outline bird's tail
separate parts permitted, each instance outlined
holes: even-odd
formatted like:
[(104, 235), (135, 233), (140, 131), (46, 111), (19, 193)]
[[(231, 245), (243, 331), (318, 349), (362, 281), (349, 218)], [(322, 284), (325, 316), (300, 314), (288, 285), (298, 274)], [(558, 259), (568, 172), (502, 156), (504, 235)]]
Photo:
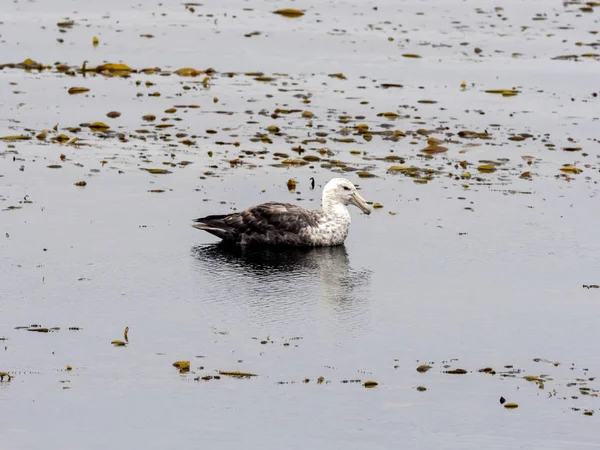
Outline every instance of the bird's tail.
[(206, 231), (226, 241), (237, 241), (238, 235), (236, 229), (227, 224), (226, 219), (232, 215), (212, 215), (205, 217), (192, 220), (197, 224), (192, 225), (194, 228)]

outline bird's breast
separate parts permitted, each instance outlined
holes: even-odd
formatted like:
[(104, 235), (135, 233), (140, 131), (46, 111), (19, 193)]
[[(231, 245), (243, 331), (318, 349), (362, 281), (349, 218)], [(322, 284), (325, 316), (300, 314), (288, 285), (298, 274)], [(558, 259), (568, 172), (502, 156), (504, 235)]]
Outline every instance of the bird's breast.
[(341, 245), (344, 242), (348, 234), (350, 223), (351, 222), (343, 217), (337, 218), (329, 218), (329, 220), (325, 220), (315, 227), (310, 230), (310, 239), (314, 245), (323, 246)]

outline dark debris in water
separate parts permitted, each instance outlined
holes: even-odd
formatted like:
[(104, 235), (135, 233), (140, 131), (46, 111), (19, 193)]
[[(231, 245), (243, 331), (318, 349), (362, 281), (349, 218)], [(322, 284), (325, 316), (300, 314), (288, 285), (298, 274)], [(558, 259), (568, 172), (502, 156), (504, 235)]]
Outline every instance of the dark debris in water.
[[(478, 186), (499, 185), (526, 180), (533, 183), (547, 176), (570, 182), (575, 181), (580, 174), (596, 174), (600, 166), (592, 159), (585, 160), (587, 148), (580, 141), (593, 141), (592, 137), (564, 138), (544, 130), (520, 129), (496, 123), (475, 128), (455, 118), (464, 113), (436, 98), (417, 98), (410, 104), (397, 105), (389, 110), (373, 110), (369, 105), (367, 90), (364, 95), (346, 99), (353, 106), (353, 115), (333, 107), (303, 88), (288, 90), (288, 85), (299, 85), (303, 76), (257, 72), (221, 72), (213, 68), (184, 68), (133, 67), (122, 62), (110, 62), (97, 65), (57, 63), (49, 64), (26, 59), (21, 62), (0, 64), (0, 70), (36, 71), (47, 78), (71, 75), (83, 81), (65, 91), (87, 103), (92, 92), (84, 81), (94, 77), (106, 78), (109, 86), (124, 77), (132, 79), (134, 89), (152, 89), (163, 79), (177, 76), (178, 83), (164, 84), (163, 88), (182, 97), (191, 92), (210, 102), (174, 102), (168, 107), (153, 107), (151, 101), (135, 106), (139, 108), (137, 119), (124, 120), (119, 111), (114, 110), (104, 114), (111, 119), (110, 125), (91, 117), (89, 122), (71, 123), (39, 128), (33, 123), (14, 124), (10, 134), (0, 136), (0, 140), (18, 146), (28, 142), (43, 146), (59, 146), (65, 152), (85, 146), (114, 146), (125, 151), (148, 147), (147, 156), (138, 161), (138, 168), (154, 175), (174, 174), (188, 164), (197, 163), (209, 166), (204, 176), (220, 176), (234, 170), (267, 170), (271, 167), (301, 172), (307, 169), (333, 172), (339, 175), (352, 175), (366, 180), (384, 177), (391, 180), (410, 181), (423, 186), (447, 180), (460, 190)], [(474, 101), (485, 102), (489, 94), (505, 97), (544, 95), (531, 86), (490, 87), (477, 85), (477, 91), (465, 83), (460, 86), (443, 88), (460, 94), (462, 88), (471, 94)], [(368, 81), (340, 73), (322, 74), (334, 90), (338, 83), (365, 85)], [(222, 102), (232, 87), (239, 89), (240, 102), (230, 110), (215, 110), (211, 105)], [(200, 132), (195, 124), (216, 115), (232, 117), (219, 125)], [(416, 89), (405, 84), (372, 80), (371, 89)], [(450, 117), (421, 116), (420, 108), (438, 106), (449, 111)], [(553, 152), (556, 147), (567, 150), (560, 164), (546, 162), (544, 152)], [(256, 89), (274, 99), (253, 110), (256, 102), (251, 92)], [(164, 151), (165, 147), (171, 154), (171, 161), (158, 161), (148, 150)], [(517, 109), (511, 110), (511, 98), (507, 98), (503, 107), (515, 114), (522, 113)], [(496, 151), (502, 147), (515, 157), (504, 158)], [(50, 163), (49, 168), (64, 168), (69, 159), (60, 163)], [(102, 93), (109, 100), (118, 100), (109, 89)], [(295, 192), (295, 175), (286, 187)], [(408, 59), (422, 56), (412, 53), (403, 53)], [(557, 155), (551, 154), (549, 161), (556, 161)], [(72, 181), (82, 187), (86, 181)], [(154, 194), (166, 189), (151, 189)], [(122, 167), (113, 167), (125, 174)], [(574, 161), (570, 154), (578, 154)]]

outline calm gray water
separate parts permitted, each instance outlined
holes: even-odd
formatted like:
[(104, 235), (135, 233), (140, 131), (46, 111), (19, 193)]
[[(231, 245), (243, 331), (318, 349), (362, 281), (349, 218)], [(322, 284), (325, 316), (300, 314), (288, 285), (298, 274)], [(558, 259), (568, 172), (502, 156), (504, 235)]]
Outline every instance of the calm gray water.
[[(45, 64), (123, 62), (134, 68), (212, 67), (221, 72), (261, 71), (278, 79), (273, 83), (253, 82), (251, 77), (214, 75), (209, 89), (197, 78), (138, 74), (123, 78), (0, 69), (0, 136), (34, 135), (54, 127), (88, 145), (61, 145), (48, 140), (0, 141), (0, 371), (12, 374), (0, 383), (0, 439), (5, 449), (72, 449), (210, 447), (217, 448), (460, 448), (586, 449), (599, 447), (598, 348), (599, 289), (583, 287), (600, 284), (598, 184), (598, 59), (590, 55), (575, 61), (551, 60), (554, 56), (595, 52), (598, 8), (590, 12), (556, 2), (508, 2), (498, 11), (495, 3), (351, 2), (205, 2), (193, 11), (176, 1), (146, 4), (116, 1), (1, 2), (0, 7), (0, 65), (32, 59)], [(350, 236), (343, 247), (308, 250), (229, 250), (216, 245), (216, 239), (189, 226), (194, 217), (237, 210), (268, 200), (291, 201), (313, 209), (319, 206), (321, 186), (340, 172), (359, 185), (365, 199), (384, 205), (366, 217), (354, 208)], [(292, 149), (300, 144), (311, 154), (348, 163), (348, 172), (316, 163), (299, 167), (277, 167), (276, 151), (299, 157)], [(373, 130), (400, 129), (410, 135), (396, 142), (380, 138), (343, 143), (344, 128), (364, 122)], [(389, 170), (388, 155), (403, 156), (405, 164), (435, 171), (425, 185)], [(449, 151), (430, 160), (418, 155), (427, 138), (415, 130), (434, 129)], [(100, 120), (128, 139), (65, 129)], [(491, 140), (461, 140), (445, 133), (461, 130), (490, 131)], [(312, 128), (298, 115), (270, 116), (276, 108), (313, 110)], [(252, 379), (200, 379), (222, 370), (257, 373)], [(286, 130), (270, 144), (254, 139), (273, 123)], [(158, 132), (140, 118), (151, 113), (176, 127)], [(303, 17), (289, 20), (269, 12), (286, 6), (306, 10)], [(500, 165), (495, 173), (478, 173), (477, 166), (490, 159)], [(44, 334), (17, 328), (34, 324), (61, 329)], [(515, 98), (484, 93), (485, 89), (518, 89)], [(178, 104), (201, 106), (180, 110), (175, 121), (164, 110)], [(303, 143), (319, 130), (328, 133), (326, 143)], [(180, 374), (172, 362), (190, 360), (191, 373)], [(173, 173), (155, 176), (139, 168), (165, 167)], [(392, 110), (405, 117), (391, 122), (376, 114)], [(60, 34), (56, 23), (71, 18), (77, 24)], [(111, 346), (129, 326), (127, 347)], [(583, 168), (581, 174), (563, 174), (563, 163)], [(73, 85), (92, 89), (85, 95), (67, 95)], [(524, 377), (544, 375), (544, 390)], [(178, 144), (177, 131), (196, 142), (190, 146)], [(500, 396), (520, 406), (509, 411), (499, 403)], [(518, 132), (535, 136), (521, 141), (507, 139)], [(380, 83), (401, 83), (403, 88), (379, 89)], [(288, 193), (286, 181), (297, 179), (297, 191)], [(375, 178), (359, 178), (354, 169), (373, 173)], [(425, 374), (414, 369), (425, 362), (433, 367)], [(104, 116), (113, 109), (123, 113), (118, 120)], [(368, 379), (379, 383), (373, 390), (361, 386)], [(461, 375), (443, 373), (459, 367), (468, 371)], [(496, 376), (477, 372), (491, 366)], [(342, 72), (347, 81), (327, 76)], [(243, 165), (229, 163), (242, 155)], [(401, 57), (416, 52), (421, 59)]]

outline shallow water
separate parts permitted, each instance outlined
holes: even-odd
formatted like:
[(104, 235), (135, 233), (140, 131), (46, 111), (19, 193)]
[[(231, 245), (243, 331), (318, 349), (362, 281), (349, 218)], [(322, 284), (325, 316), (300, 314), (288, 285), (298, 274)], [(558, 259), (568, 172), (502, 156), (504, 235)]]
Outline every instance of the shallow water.
[[(418, 2), (303, 3), (304, 17), (289, 20), (269, 13), (283, 5), (266, 2), (206, 2), (192, 12), (176, 1), (150, 5), (116, 1), (97, 3), (60, 0), (50, 7), (41, 2), (0, 3), (0, 65), (31, 58), (48, 66), (58, 60), (73, 67), (123, 61), (135, 69), (160, 66), (163, 74), (132, 73), (126, 78), (6, 68), (0, 71), (0, 136), (23, 134), (33, 139), (0, 141), (0, 343), (0, 370), (13, 376), (0, 382), (0, 432), (4, 448), (165, 448), (209, 444), (218, 448), (388, 448), (402, 444), (411, 448), (599, 448), (598, 428), (598, 289), (583, 287), (599, 284), (598, 136), (597, 57), (561, 62), (551, 57), (592, 52), (598, 40), (598, 9), (582, 13), (583, 5), (512, 1), (496, 12), (493, 3), (456, 2), (437, 9)], [(384, 206), (366, 217), (353, 208), (351, 232), (344, 247), (295, 251), (232, 250), (216, 245), (216, 239), (189, 226), (194, 217), (237, 210), (267, 200), (291, 201), (316, 209), (323, 184), (342, 173), (360, 186), (363, 197)], [(183, 67), (216, 68), (210, 82), (164, 73)], [(282, 167), (276, 152), (322, 158), (307, 165)], [(420, 153), (430, 136), (441, 139), (449, 151), (429, 158)], [(65, 129), (98, 120), (112, 128), (103, 134)], [(201, 380), (231, 370), (255, 373), (258, 377)], [(458, 139), (459, 130), (488, 131), (489, 139)], [(282, 113), (273, 117), (276, 108), (311, 110), (314, 118)], [(418, 176), (388, 170), (399, 164), (420, 167)], [(34, 324), (61, 329), (42, 334), (17, 328)], [(267, 140), (255, 139), (274, 123), (283, 131)], [(484, 93), (485, 89), (518, 89), (513, 98)], [(259, 70), (276, 80), (264, 83), (242, 74)], [(189, 359), (192, 371), (181, 375), (171, 363)], [(363, 123), (376, 133), (370, 141), (352, 128)], [(61, 132), (80, 140), (63, 145), (50, 140)], [(55, 23), (71, 17), (77, 24), (61, 34)], [(129, 326), (127, 347), (111, 346)], [(67, 95), (71, 86), (88, 86), (89, 94)], [(165, 168), (173, 173), (156, 176), (139, 168)], [(387, 124), (407, 135), (390, 141)], [(493, 174), (476, 170), (488, 160), (496, 165)], [(544, 389), (522, 377), (526, 375), (542, 376)], [(520, 405), (516, 410), (503, 409), (499, 397)], [(583, 173), (561, 172), (564, 163), (576, 165)], [(385, 110), (399, 113), (395, 121), (377, 115)], [(401, 83), (403, 88), (381, 89), (381, 83)], [(297, 180), (298, 190), (287, 192), (289, 178)], [(433, 366), (426, 374), (414, 370), (423, 363)], [(522, 141), (507, 139), (519, 133), (532, 134)], [(115, 120), (104, 115), (114, 109), (123, 114)], [(164, 114), (168, 107), (199, 104)], [(322, 130), (326, 142), (309, 142)], [(156, 114), (156, 122), (142, 121), (143, 114)], [(371, 390), (362, 385), (370, 379), (380, 384)], [(421, 59), (402, 58), (403, 53), (420, 53)], [(174, 124), (174, 128), (156, 129), (156, 123)], [(185, 146), (176, 132), (195, 142)], [(477, 372), (491, 366), (496, 375)], [(346, 80), (327, 76), (342, 71)], [(460, 367), (467, 374), (444, 373)], [(48, 129), (46, 140), (34, 137)], [(531, 20), (543, 12), (548, 20)], [(364, 170), (376, 177), (357, 177)]]

